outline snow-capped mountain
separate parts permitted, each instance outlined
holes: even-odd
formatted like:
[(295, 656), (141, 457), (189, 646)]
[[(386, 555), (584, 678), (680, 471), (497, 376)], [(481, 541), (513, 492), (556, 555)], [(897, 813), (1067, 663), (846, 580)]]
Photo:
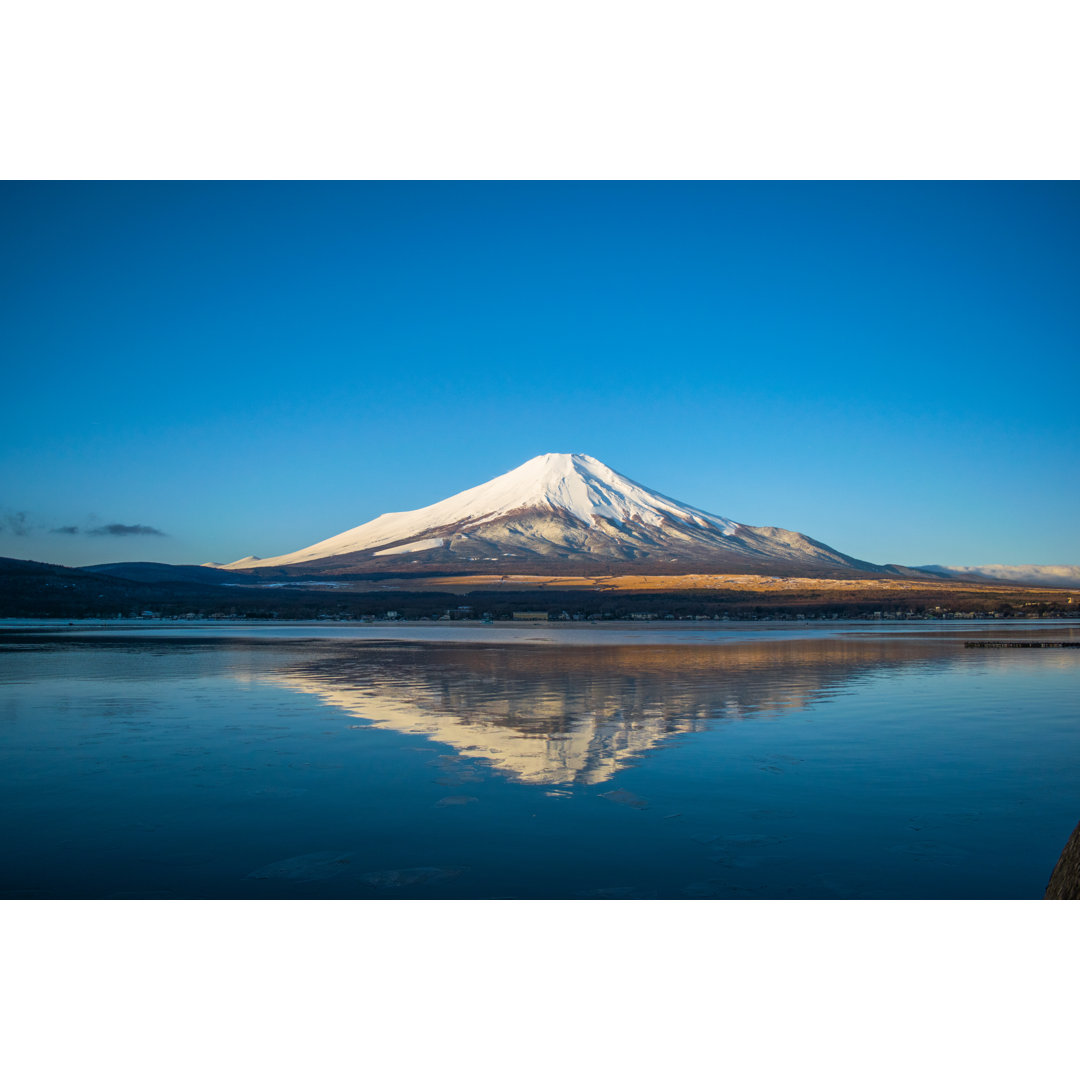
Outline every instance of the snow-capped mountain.
[(613, 563), (633, 560), (637, 568), (678, 572), (688, 568), (753, 573), (808, 571), (883, 571), (880, 567), (851, 558), (800, 533), (777, 528), (747, 526), (688, 505), (637, 484), (587, 454), (543, 454), (494, 479), (422, 509), (384, 514), (369, 522), (292, 553), (267, 558), (247, 557), (224, 566), (230, 570), (303, 568), (303, 572), (442, 568), (495, 569), (488, 563), (511, 565), (520, 572), (567, 572), (566, 562)]

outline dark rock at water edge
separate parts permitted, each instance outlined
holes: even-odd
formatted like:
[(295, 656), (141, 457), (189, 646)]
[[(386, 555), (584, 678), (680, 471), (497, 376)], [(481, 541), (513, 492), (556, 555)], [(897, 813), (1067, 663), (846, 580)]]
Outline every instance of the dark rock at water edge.
[(1044, 897), (1049, 900), (1080, 900), (1080, 824), (1078, 824), (1066, 844), (1050, 878)]

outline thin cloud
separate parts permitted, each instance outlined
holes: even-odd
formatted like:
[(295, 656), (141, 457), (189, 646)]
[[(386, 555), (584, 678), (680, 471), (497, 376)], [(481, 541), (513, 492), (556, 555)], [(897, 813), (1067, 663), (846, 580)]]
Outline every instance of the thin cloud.
[(47, 532), (52, 535), (110, 537), (143, 536), (155, 536), (164, 537), (169, 535), (154, 526), (139, 524), (110, 523), (99, 526), (95, 522), (95, 515), (91, 514), (87, 522), (82, 525), (67, 524), (49, 528), (45, 523), (32, 520), (27, 512), (0, 509), (0, 534), (9, 534), (19, 537), (26, 537)]
[(167, 536), (164, 532), (154, 527), (140, 524), (129, 525), (117, 523), (113, 523), (87, 530), (87, 535), (100, 536)]
[(29, 535), (32, 530), (32, 526), (28, 520), (25, 512), (6, 512), (0, 518), (0, 532), (10, 532), (20, 537)]

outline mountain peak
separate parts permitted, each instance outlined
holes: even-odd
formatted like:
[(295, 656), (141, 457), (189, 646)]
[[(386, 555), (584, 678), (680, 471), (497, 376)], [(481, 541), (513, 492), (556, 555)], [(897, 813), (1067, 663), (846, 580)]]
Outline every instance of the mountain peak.
[(291, 554), (264, 559), (249, 557), (227, 565), (229, 569), (276, 566), (363, 552), (380, 555), (448, 546), (451, 537), (435, 537), (434, 533), (463, 532), (496, 520), (534, 512), (554, 514), (589, 528), (597, 519), (660, 528), (673, 521), (730, 534), (736, 523), (676, 501), (635, 483), (590, 455), (578, 453), (544, 453), (487, 482), (429, 506), (413, 511), (386, 513), (361, 526)]
[(585, 479), (592, 477), (602, 482), (610, 482), (610, 478), (618, 475), (593, 456), (577, 453), (545, 453), (532, 458), (495, 480), (514, 478), (539, 490), (557, 487), (559, 483), (574, 477)]

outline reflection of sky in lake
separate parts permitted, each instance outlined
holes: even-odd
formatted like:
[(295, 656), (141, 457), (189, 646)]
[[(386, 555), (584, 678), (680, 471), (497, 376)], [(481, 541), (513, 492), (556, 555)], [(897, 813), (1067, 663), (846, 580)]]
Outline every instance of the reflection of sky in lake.
[(459, 897), (1040, 896), (1061, 846), (1080, 815), (1080, 723), (1077, 718), (1080, 658), (1073, 650), (964, 650), (960, 634), (734, 636), (726, 643), (577, 645), (350, 641), (340, 637), (294, 642), (249, 632), (246, 637), (9, 639), (0, 652), (0, 741), (5, 799), (0, 894), (10, 896)]

